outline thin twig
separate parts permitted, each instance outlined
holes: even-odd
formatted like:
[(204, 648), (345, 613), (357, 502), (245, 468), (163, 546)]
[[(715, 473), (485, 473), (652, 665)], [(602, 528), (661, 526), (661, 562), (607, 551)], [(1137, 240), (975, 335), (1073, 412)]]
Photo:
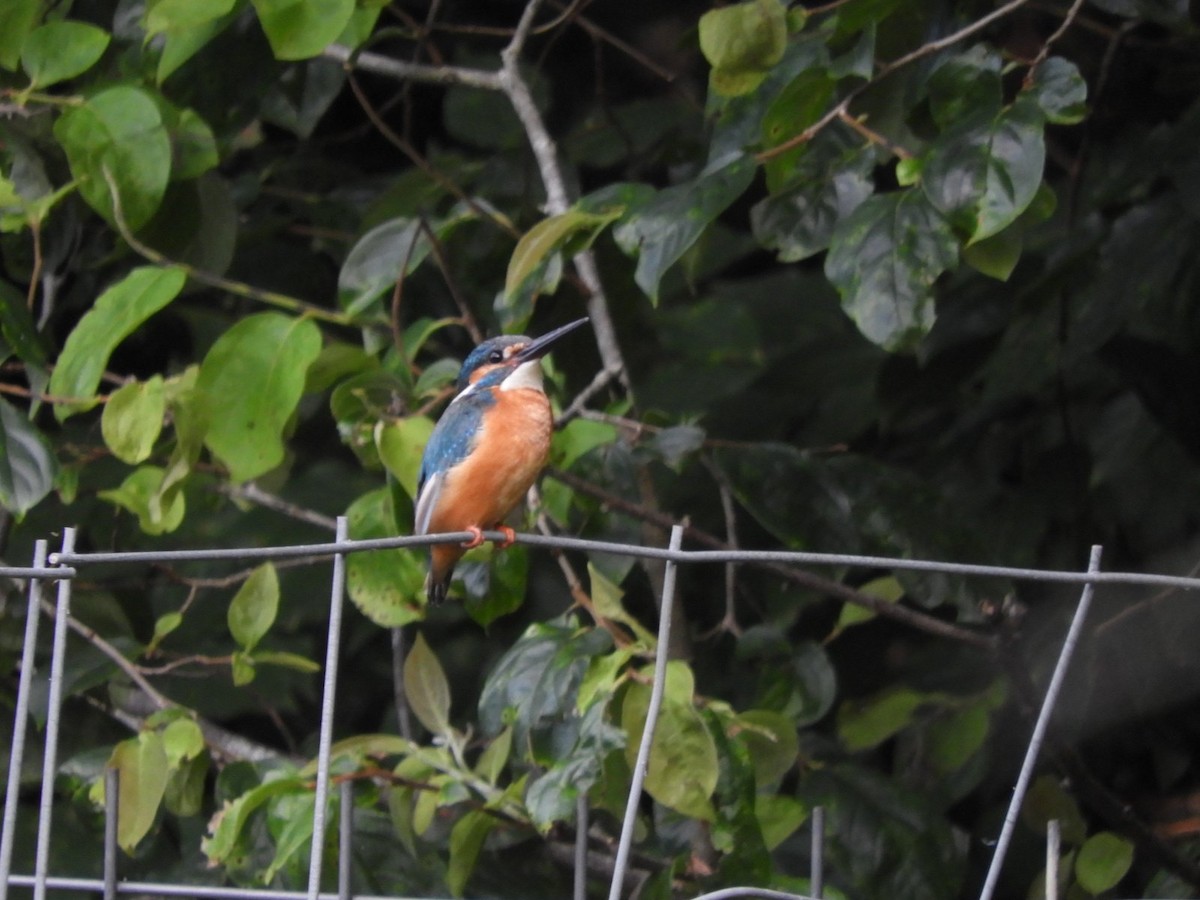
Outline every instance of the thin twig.
[(232, 498), (244, 500), (285, 515), (296, 520), (332, 531), (336, 528), (336, 520), (332, 517), (287, 501), (276, 495), (268, 493), (252, 481), (240, 485), (217, 483), (215, 490)]
[(1027, 85), (1031, 82), (1039, 66), (1047, 59), (1054, 44), (1058, 42), (1072, 25), (1079, 14), (1084, 4), (1084, 0), (1075, 0), (1072, 4), (1059, 27), (1046, 39), (1034, 60), (1030, 65), (1025, 81)]

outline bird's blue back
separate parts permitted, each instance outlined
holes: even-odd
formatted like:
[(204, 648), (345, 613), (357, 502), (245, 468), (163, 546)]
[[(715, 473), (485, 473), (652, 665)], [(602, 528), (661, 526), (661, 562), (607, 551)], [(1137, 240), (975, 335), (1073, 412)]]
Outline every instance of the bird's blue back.
[(493, 391), (508, 373), (503, 370), (485, 375), (466, 393), (459, 395), (446, 410), (435, 427), (424, 451), (418, 484), (418, 497), (428, 478), (438, 472), (444, 472), (454, 467), (469, 455), (482, 425), (483, 417), (487, 409), (497, 403)]

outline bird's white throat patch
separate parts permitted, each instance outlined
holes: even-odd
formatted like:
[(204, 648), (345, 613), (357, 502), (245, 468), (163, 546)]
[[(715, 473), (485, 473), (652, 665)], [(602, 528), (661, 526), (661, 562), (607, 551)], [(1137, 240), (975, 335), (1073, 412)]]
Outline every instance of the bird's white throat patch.
[(543, 374), (539, 360), (535, 359), (521, 364), (506, 378), (500, 383), (500, 390), (532, 389), (539, 391), (543, 391)]

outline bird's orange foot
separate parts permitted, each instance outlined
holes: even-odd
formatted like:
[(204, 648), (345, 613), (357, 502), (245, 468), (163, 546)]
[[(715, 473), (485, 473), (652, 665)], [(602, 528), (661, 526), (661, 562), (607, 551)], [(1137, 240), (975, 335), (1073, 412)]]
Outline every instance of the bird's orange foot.
[(515, 542), (516, 536), (514, 529), (505, 525), (500, 525), (496, 528), (503, 533), (505, 537), (503, 541), (495, 542), (494, 546), (499, 549), (504, 549), (510, 546)]
[(472, 534), (471, 540), (461, 543), (462, 547), (468, 549), (480, 546), (485, 540), (482, 529), (476, 526), (468, 526), (464, 529)]

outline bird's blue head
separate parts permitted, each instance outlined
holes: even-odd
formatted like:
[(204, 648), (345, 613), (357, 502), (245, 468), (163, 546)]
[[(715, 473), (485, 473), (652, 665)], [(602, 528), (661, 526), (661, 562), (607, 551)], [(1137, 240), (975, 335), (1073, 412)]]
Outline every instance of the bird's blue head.
[(537, 361), (548, 352), (552, 344), (563, 336), (588, 322), (588, 317), (583, 317), (536, 338), (519, 335), (499, 336), (482, 342), (468, 355), (461, 367), (456, 386), (459, 391), (471, 385), (483, 382), (485, 387), (497, 386), (519, 371), (526, 371), (537, 366)]

